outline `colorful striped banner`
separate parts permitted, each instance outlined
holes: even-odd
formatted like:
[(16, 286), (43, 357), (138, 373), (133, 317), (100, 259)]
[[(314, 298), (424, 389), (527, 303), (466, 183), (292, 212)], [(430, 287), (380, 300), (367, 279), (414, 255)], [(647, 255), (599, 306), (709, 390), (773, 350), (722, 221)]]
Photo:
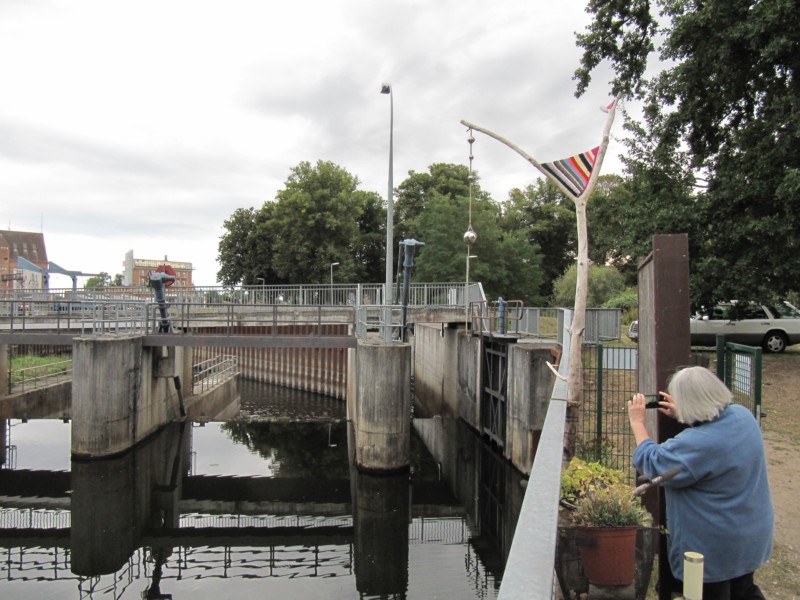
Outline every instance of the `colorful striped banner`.
[(578, 197), (586, 187), (596, 160), (599, 150), (599, 146), (581, 154), (568, 158), (548, 163), (544, 163), (541, 165), (544, 170), (563, 185), (574, 197)]

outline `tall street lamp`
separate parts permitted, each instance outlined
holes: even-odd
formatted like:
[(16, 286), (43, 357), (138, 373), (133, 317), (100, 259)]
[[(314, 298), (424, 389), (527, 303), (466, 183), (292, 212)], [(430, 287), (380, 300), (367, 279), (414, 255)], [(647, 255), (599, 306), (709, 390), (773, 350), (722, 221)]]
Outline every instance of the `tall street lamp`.
[(334, 304), (333, 299), (334, 301), (333, 294), (333, 266), (337, 266), (341, 263), (337, 262), (334, 262), (330, 263), (330, 302), (332, 306)]
[(333, 286), (333, 266), (337, 266), (341, 263), (337, 262), (332, 262), (334, 263), (330, 263), (330, 285)]
[(390, 101), (390, 127), (389, 150), (388, 188), (387, 199), (386, 255), (385, 276), (385, 294), (386, 296), (384, 304), (388, 306), (385, 310), (384, 342), (388, 344), (391, 340), (391, 309), (388, 305), (391, 304), (392, 273), (393, 259), (393, 97), (391, 85), (385, 82), (381, 88), (381, 94), (388, 94)]

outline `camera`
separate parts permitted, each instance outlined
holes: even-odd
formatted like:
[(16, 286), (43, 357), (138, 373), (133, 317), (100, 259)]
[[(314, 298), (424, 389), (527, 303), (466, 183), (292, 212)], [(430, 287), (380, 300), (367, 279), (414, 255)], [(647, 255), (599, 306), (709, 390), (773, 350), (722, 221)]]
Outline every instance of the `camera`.
[(645, 408), (648, 409), (655, 409), (660, 408), (659, 402), (664, 401), (664, 398), (659, 394), (648, 394), (644, 396), (646, 401)]

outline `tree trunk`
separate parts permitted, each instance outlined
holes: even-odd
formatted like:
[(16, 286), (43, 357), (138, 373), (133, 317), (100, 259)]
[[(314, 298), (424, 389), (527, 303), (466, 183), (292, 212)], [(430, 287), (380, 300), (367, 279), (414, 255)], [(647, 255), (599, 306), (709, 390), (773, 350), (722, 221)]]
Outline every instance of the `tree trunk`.
[(578, 243), (577, 274), (573, 319), (570, 331), (571, 343), (569, 357), (569, 368), (567, 384), (567, 399), (566, 418), (564, 438), (564, 458), (566, 463), (575, 455), (579, 410), (582, 403), (583, 388), (582, 349), (585, 327), (585, 316), (587, 303), (589, 271), (588, 243), (586, 209), (588, 196), (583, 194), (575, 200)]

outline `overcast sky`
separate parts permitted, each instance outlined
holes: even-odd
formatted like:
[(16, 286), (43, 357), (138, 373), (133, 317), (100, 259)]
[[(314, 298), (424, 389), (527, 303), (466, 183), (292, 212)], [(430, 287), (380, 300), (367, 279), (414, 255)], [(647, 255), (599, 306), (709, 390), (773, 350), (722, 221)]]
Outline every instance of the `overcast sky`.
[[(568, 157), (598, 145), (606, 118), (598, 107), (609, 103), (608, 77), (598, 72), (587, 94), (576, 100), (572, 76), (580, 58), (574, 35), (589, 22), (584, 0), (299, 0), (284, 2), (259, 0), (1, 0), (0, 5), (0, 203), (3, 229), (44, 232), (49, 260), (72, 271), (120, 273), (126, 250), (141, 258), (168, 258), (193, 263), (195, 284), (215, 285), (217, 246), (224, 222), (238, 207), (257, 207), (272, 199), (300, 161), (330, 160), (359, 178), (362, 188), (387, 196), (390, 97), (379, 93), (383, 81), (392, 84), (394, 111), (394, 184), (436, 162), (468, 163), (467, 133), (459, 121), (464, 118), (506, 137), (542, 162)], [(505, 200), (510, 189), (530, 184), (540, 175), (518, 155), (492, 139), (476, 133), (474, 168), (495, 200)], [(620, 143), (612, 140), (603, 173), (619, 172)], [(52, 276), (53, 288), (71, 285), (68, 277)], [(619, 117), (613, 131), (622, 134)]]

